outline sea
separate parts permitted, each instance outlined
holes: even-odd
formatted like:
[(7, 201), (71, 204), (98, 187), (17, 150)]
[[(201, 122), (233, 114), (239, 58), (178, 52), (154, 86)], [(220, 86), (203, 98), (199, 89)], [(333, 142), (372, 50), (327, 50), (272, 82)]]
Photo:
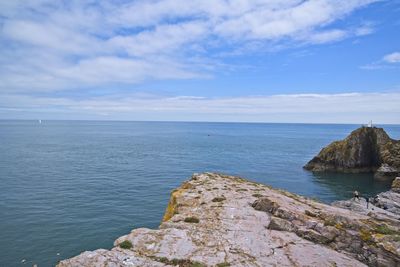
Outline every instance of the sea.
[[(74, 256), (84, 251), (102, 248), (111, 249), (115, 239), (137, 227), (158, 228), (169, 199), (170, 192), (194, 173), (215, 172), (241, 176), (251, 180), (314, 198), (327, 203), (351, 197), (355, 189), (366, 197), (390, 189), (390, 181), (375, 181), (372, 174), (314, 174), (302, 168), (311, 158), (332, 141), (343, 138), (361, 125), (317, 124), (222, 123), (190, 122), (131, 122), (109, 121), (42, 121), (2, 120), (0, 124), (0, 266), (53, 266), (60, 260)], [(393, 139), (400, 139), (400, 125), (382, 125)]]

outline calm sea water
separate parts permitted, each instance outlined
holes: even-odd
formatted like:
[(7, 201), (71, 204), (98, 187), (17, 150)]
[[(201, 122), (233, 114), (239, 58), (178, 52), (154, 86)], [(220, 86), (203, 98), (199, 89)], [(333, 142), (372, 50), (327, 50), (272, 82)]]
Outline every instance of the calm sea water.
[[(59, 260), (78, 254), (82, 251), (100, 248), (110, 248), (115, 239), (137, 227), (157, 228), (168, 201), (170, 191), (195, 172), (214, 171), (237, 175), (311, 197), (316, 197), (326, 202), (351, 197), (351, 192), (357, 188), (362, 194), (371, 195), (389, 188), (389, 183), (374, 181), (372, 175), (345, 175), (341, 174), (315, 175), (302, 169), (303, 165), (331, 141), (343, 138), (359, 125), (258, 124), (220, 123), (125, 122), (71, 121), (44, 121), (41, 125), (37, 121), (0, 121), (0, 266), (52, 266)], [(392, 138), (400, 139), (400, 126), (384, 126)]]

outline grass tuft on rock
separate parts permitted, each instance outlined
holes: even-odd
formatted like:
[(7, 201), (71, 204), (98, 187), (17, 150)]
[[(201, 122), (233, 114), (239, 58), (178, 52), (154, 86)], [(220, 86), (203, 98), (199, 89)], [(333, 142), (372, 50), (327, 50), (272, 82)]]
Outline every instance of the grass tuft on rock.
[(337, 224), (335, 220), (331, 218), (327, 218), (324, 222), (324, 226), (335, 226)]
[(400, 233), (390, 228), (385, 224), (383, 224), (378, 226), (377, 226), (375, 230), (378, 233), (386, 235), (395, 235)]
[(227, 267), (231, 266), (230, 263), (226, 262), (222, 262), (224, 263), (220, 263), (215, 266), (217, 267)]
[(132, 243), (128, 240), (124, 240), (126, 241), (121, 242), (119, 245), (120, 248), (125, 249), (131, 249), (133, 247)]
[(184, 222), (189, 223), (199, 223), (199, 219), (196, 217), (192, 216), (190, 217), (186, 217), (184, 220)]

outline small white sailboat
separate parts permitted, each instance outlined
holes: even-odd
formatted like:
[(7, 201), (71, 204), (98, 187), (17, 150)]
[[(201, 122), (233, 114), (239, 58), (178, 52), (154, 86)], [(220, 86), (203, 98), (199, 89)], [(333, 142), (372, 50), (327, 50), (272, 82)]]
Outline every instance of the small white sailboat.
[(39, 119), (38, 121), (40, 125), (42, 122), (43, 121)]

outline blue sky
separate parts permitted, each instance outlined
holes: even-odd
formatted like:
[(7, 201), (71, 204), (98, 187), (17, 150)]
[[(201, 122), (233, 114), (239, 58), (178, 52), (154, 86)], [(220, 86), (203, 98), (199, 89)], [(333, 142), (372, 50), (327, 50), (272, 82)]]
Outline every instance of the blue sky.
[(400, 123), (400, 3), (396, 1), (354, 0), (220, 0), (155, 0), (55, 1), (45, 0), (29, 1), (0, 1), (0, 119), (64, 119), (218, 121), (271, 122), (366, 123), (371, 119), (378, 123)]

